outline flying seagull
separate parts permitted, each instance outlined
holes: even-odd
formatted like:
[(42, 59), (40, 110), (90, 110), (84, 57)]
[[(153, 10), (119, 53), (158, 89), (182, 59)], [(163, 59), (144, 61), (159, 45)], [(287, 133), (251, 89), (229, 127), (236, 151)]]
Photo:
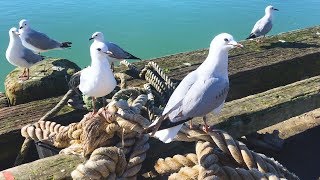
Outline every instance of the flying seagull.
[(19, 76), (19, 79), (24, 80), (28, 80), (29, 78), (29, 68), (36, 63), (44, 59), (43, 57), (39, 55), (34, 53), (30, 50), (24, 47), (19, 36), (17, 28), (14, 27), (9, 30), (9, 43), (8, 47), (6, 51), (6, 58), (12, 65), (24, 68), (24, 69), (23, 73)]
[(92, 97), (93, 101), (93, 111), (92, 115), (96, 113), (95, 104), (96, 98), (105, 96), (112, 92), (116, 86), (116, 81), (110, 66), (108, 59), (109, 54), (108, 49), (100, 44), (92, 44), (90, 47), (91, 65), (84, 69), (74, 74), (70, 79), (69, 84), (71, 88), (76, 89), (77, 83), (80, 91), (85, 95)]
[(88, 39), (90, 40), (94, 40), (93, 44), (102, 44), (100, 45), (105, 46), (108, 48), (109, 56), (109, 62), (111, 65), (112, 71), (114, 68), (114, 62), (119, 61), (126, 59), (132, 59), (141, 60), (141, 59), (131, 54), (120, 47), (116, 44), (112, 42), (105, 41), (104, 36), (102, 32), (96, 32)]
[(203, 117), (206, 130), (209, 130), (206, 121), (206, 114), (212, 112), (219, 113), (223, 106), (229, 89), (228, 68), (228, 51), (233, 48), (238, 47), (242, 47), (242, 45), (237, 43), (230, 34), (223, 33), (216, 36), (212, 41), (210, 45), (209, 53), (205, 61), (195, 70), (187, 75), (180, 83), (171, 96), (161, 116), (144, 131), (147, 133), (153, 132), (154, 136), (166, 143), (171, 142), (181, 128), (182, 127), (182, 123), (195, 117)]
[(19, 32), (22, 43), (25, 47), (37, 53), (45, 52), (50, 50), (57, 49), (63, 49), (71, 47), (72, 42), (59, 42), (55, 40), (52, 39), (45, 34), (32, 29), (30, 26), (30, 23), (26, 20), (24, 19), (19, 22)]
[(265, 8), (265, 14), (261, 19), (257, 21), (252, 30), (248, 38), (246, 39), (251, 39), (256, 38), (261, 36), (265, 36), (272, 28), (272, 25), (273, 11), (278, 11), (278, 9), (274, 8), (274, 7), (270, 5)]

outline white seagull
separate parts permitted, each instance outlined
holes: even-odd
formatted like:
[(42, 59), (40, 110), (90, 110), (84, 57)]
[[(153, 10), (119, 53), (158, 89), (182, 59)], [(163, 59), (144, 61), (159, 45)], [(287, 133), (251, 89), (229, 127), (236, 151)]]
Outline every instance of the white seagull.
[(116, 44), (112, 42), (105, 41), (104, 36), (102, 32), (96, 32), (88, 39), (90, 40), (94, 40), (93, 44), (102, 44), (100, 45), (105, 46), (108, 48), (109, 56), (109, 62), (111, 65), (112, 70), (113, 70), (114, 64), (114, 62), (119, 61), (126, 59), (132, 59), (141, 60), (141, 59), (131, 54), (120, 47)]
[(248, 38), (246, 39), (251, 39), (256, 38), (261, 36), (265, 36), (272, 28), (273, 24), (272, 26), (273, 11), (279, 11), (279, 10), (270, 5), (265, 8), (265, 14), (261, 19), (257, 21), (252, 30)]
[(9, 30), (9, 43), (8, 47), (6, 51), (6, 58), (12, 65), (24, 68), (24, 69), (23, 73), (19, 76), (19, 79), (25, 80), (29, 79), (29, 68), (36, 63), (44, 59), (43, 57), (37, 54), (35, 54), (30, 50), (24, 47), (19, 36), (17, 28), (14, 27)]
[(91, 65), (84, 69), (74, 74), (70, 79), (69, 84), (71, 88), (75, 89), (76, 84), (79, 84), (79, 90), (85, 95), (92, 97), (93, 101), (93, 114), (97, 113), (96, 112), (95, 105), (96, 98), (105, 96), (112, 92), (115, 88), (117, 84), (109, 63), (108, 58), (109, 53), (107, 47), (99, 45), (93, 44), (90, 47)]
[(171, 142), (181, 128), (182, 127), (182, 123), (195, 117), (203, 117), (206, 130), (208, 130), (208, 127), (206, 123), (206, 114), (211, 113), (209, 112), (219, 113), (223, 106), (229, 89), (228, 68), (228, 51), (235, 47), (242, 47), (242, 45), (237, 43), (230, 34), (223, 33), (216, 36), (212, 41), (210, 45), (209, 53), (205, 61), (195, 70), (187, 75), (180, 83), (171, 96), (160, 118), (150, 125), (146, 132), (150, 134), (150, 130), (153, 130), (154, 136), (166, 143)]
[(44, 52), (55, 49), (62, 49), (71, 47), (72, 42), (59, 42), (50, 38), (46, 34), (36, 31), (31, 28), (29, 22), (24, 19), (19, 22), (19, 32), (22, 43), (26, 48), (30, 49), (35, 52), (38, 53)]

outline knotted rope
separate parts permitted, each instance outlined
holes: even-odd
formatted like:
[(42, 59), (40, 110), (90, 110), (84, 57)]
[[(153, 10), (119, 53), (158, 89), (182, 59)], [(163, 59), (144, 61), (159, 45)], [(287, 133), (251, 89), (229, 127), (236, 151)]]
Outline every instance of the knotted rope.
[[(158, 65), (152, 62), (147, 64), (144, 69), (140, 71), (134, 66), (125, 60), (124, 63), (130, 70), (146, 80), (150, 83), (145, 84), (143, 88), (136, 88), (122, 89), (115, 93), (107, 107), (100, 108), (97, 113), (93, 115), (89, 113), (78, 123), (73, 123), (67, 126), (63, 126), (53, 122), (46, 121), (42, 121), (23, 127), (21, 132), (25, 138), (49, 142), (56, 147), (65, 148), (59, 153), (83, 155), (89, 159), (80, 165), (71, 173), (72, 178), (77, 179), (136, 179), (139, 172), (146, 157), (146, 153), (149, 148), (149, 135), (141, 135), (141, 132), (151, 124), (150, 120), (162, 114), (161, 107), (171, 94), (175, 86)], [(274, 160), (263, 155), (251, 151), (242, 143), (233, 139), (230, 135), (222, 131), (212, 131), (207, 134), (199, 130), (190, 130), (184, 125), (175, 140), (178, 141), (197, 141), (195, 153), (191, 153), (184, 155), (177, 155), (163, 159), (159, 159), (155, 165), (155, 170), (162, 175), (170, 175), (168, 179), (257, 179), (261, 178), (270, 179), (288, 178), (289, 179), (298, 179), (295, 175), (289, 172), (280, 164)], [(116, 74), (122, 83), (122, 88), (126, 87), (126, 79), (123, 74)]]

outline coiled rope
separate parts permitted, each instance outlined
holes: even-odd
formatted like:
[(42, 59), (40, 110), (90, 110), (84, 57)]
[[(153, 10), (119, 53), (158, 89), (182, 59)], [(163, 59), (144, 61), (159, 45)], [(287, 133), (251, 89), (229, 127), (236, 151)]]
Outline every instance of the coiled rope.
[[(124, 64), (133, 72), (145, 78), (149, 83), (145, 84), (143, 88), (136, 88), (122, 89), (115, 93), (110, 102), (107, 106), (100, 109), (95, 115), (89, 114), (84, 116), (82, 120), (78, 123), (73, 123), (67, 126), (63, 126), (53, 122), (45, 121), (41, 121), (24, 127), (21, 131), (22, 135), (28, 139), (45, 141), (59, 148), (65, 148), (59, 153), (72, 154), (76, 154), (88, 157), (87, 161), (79, 165), (71, 174), (73, 179), (136, 179), (139, 172), (146, 157), (146, 153), (149, 148), (149, 135), (141, 135), (141, 132), (151, 124), (150, 119), (160, 116), (162, 111), (159, 102), (165, 102), (168, 98), (161, 95), (165, 94), (170, 95), (175, 86), (172, 82), (160, 68), (156, 63), (149, 63), (145, 68), (140, 71), (134, 66), (124, 60)], [(161, 175), (170, 175), (168, 179), (266, 179), (277, 179), (281, 178), (294, 179), (298, 179), (298, 177), (288, 171), (280, 164), (273, 159), (258, 153), (251, 151), (242, 143), (233, 139), (230, 135), (222, 131), (212, 131), (207, 134), (200, 130), (190, 130), (187, 126), (183, 126), (175, 140), (178, 141), (197, 141), (195, 152), (184, 155), (177, 155), (158, 160), (155, 165), (155, 170)], [(126, 81), (123, 75), (120, 76), (121, 81)]]

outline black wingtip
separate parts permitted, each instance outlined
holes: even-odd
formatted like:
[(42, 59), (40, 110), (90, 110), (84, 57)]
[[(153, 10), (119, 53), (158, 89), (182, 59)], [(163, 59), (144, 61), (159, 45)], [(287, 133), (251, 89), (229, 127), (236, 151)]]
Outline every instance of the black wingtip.
[(141, 59), (137, 57), (130, 54), (131, 55), (127, 58), (130, 59), (134, 59), (141, 60)]
[(249, 35), (250, 36), (245, 39), (251, 39), (256, 38), (256, 35), (252, 33)]
[(72, 42), (62, 42), (61, 45), (62, 43), (61, 48), (67, 48), (71, 47)]

